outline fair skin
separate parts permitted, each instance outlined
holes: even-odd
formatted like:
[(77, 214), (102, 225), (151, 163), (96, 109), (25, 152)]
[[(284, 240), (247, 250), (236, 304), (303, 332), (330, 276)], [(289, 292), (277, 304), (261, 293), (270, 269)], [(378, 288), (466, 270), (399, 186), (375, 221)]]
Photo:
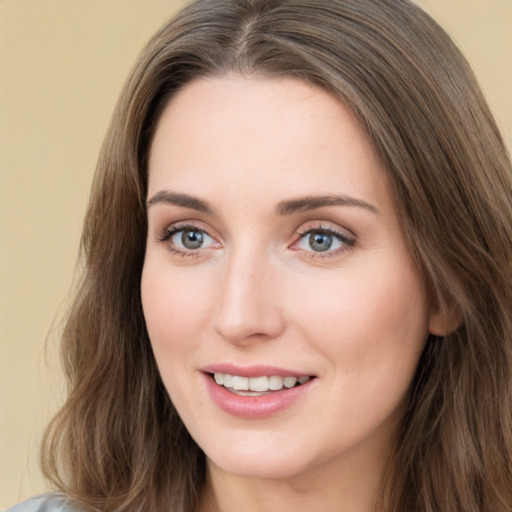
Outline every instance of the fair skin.
[[(421, 276), (405, 243), (384, 170), (364, 132), (347, 109), (329, 93), (292, 78), (245, 78), (230, 76), (197, 80), (180, 90), (162, 114), (151, 148), (148, 190), (148, 240), (141, 287), (145, 318), (154, 353), (164, 384), (185, 425), (207, 457), (208, 483), (202, 506), (203, 510), (362, 512), (372, 510), (389, 449), (425, 339), (444, 319), (430, 310)], [(264, 378), (265, 372), (278, 377), (310, 377), (300, 386), (272, 391), (238, 391), (234, 385), (216, 385), (212, 373)]]

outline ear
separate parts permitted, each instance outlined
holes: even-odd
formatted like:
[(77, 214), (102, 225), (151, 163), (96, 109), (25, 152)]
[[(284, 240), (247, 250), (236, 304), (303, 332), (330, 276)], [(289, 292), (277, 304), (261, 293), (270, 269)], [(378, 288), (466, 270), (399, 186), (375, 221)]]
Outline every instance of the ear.
[(455, 306), (446, 306), (446, 309), (439, 311), (433, 311), (430, 316), (429, 323), (429, 333), (435, 336), (443, 337), (455, 331), (462, 323), (462, 314), (459, 308)]

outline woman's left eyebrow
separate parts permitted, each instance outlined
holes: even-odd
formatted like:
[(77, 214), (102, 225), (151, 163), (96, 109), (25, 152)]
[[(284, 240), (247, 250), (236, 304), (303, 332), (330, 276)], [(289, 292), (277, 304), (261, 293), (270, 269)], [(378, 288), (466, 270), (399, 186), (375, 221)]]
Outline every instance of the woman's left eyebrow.
[(348, 196), (330, 195), (324, 195), (322, 196), (307, 196), (300, 198), (281, 201), (276, 208), (276, 214), (282, 216), (316, 209), (328, 206), (346, 206), (363, 208), (375, 214), (380, 214), (377, 208), (368, 202)]

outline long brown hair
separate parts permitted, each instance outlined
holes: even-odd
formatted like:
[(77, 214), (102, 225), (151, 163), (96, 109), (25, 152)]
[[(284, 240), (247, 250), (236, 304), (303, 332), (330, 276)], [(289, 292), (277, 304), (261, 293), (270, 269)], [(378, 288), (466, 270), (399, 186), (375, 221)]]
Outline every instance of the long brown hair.
[(348, 106), (366, 130), (386, 167), (406, 240), (427, 282), (433, 307), (450, 310), (460, 319), (460, 327), (443, 339), (431, 336), (421, 357), (382, 492), (381, 508), (389, 512), (511, 512), (512, 504), (512, 170), (505, 146), (468, 64), (443, 30), (424, 12), (407, 0), (200, 0), (188, 6), (161, 29), (144, 49), (122, 92), (99, 159), (82, 240), (83, 271), (63, 336), (63, 361), (69, 384), (69, 398), (47, 430), (42, 451), (43, 470), (55, 485), (92, 510), (192, 511), (206, 479), (204, 455), (187, 433), (160, 380), (145, 327), (140, 298), (140, 281), (146, 241), (146, 194), (148, 150), (160, 113), (174, 93), (196, 77), (232, 72), (244, 75), (293, 76), (328, 90)]

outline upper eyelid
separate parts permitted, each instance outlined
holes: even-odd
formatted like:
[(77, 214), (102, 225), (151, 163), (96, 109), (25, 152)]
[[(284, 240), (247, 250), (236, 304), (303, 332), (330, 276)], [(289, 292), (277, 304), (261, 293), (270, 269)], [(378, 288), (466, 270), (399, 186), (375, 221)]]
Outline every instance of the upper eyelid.
[(332, 225), (332, 223), (328, 223), (318, 222), (317, 224), (311, 225), (306, 225), (308, 227), (302, 227), (303, 225), (296, 230), (296, 232), (299, 236), (303, 236), (309, 233), (317, 231), (322, 232), (326, 232), (334, 235), (338, 235), (343, 238), (347, 238), (355, 241), (357, 237), (353, 231), (347, 228), (342, 227), (337, 225)]
[(170, 231), (177, 232), (188, 229), (192, 229), (203, 232), (213, 238), (218, 238), (216, 235), (212, 234), (213, 229), (209, 229), (203, 225), (203, 223), (199, 221), (189, 221), (179, 221), (166, 224), (163, 228), (159, 231), (164, 234)]
[(345, 234), (345, 230), (340, 230), (335, 228), (322, 226), (323, 227), (313, 227), (301, 229), (299, 228), (297, 231), (298, 234), (302, 236), (312, 232), (320, 232), (331, 233), (329, 234), (344, 236)]
[(311, 229), (303, 233), (299, 233), (299, 239), (293, 242), (292, 246), (296, 245), (303, 240), (309, 235), (316, 232), (323, 233), (335, 238), (340, 242), (344, 244), (349, 246), (353, 246), (356, 241), (355, 237), (350, 237), (342, 233), (335, 231), (331, 230), (319, 229)]

